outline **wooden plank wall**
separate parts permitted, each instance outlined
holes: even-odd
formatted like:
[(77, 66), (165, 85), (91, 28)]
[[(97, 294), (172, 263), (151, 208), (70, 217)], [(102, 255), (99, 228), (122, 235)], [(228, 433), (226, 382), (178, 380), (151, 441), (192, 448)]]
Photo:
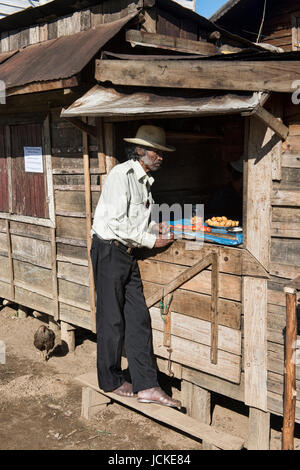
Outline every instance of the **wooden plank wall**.
[[(300, 113), (299, 106), (292, 104), (290, 95), (282, 99), (284, 110), (282, 118), (285, 124), (289, 125), (290, 133), (287, 141), (282, 144), (282, 156), (281, 181), (273, 181), (272, 215), (271, 262), (270, 267), (271, 279), (268, 283), (268, 409), (275, 414), (283, 414), (283, 403), (282, 399), (284, 379), (284, 344), (286, 309), (286, 302), (283, 287), (287, 280), (292, 279), (300, 274)], [(297, 422), (300, 422), (300, 401), (298, 396), (296, 415)], [(300, 388), (300, 370), (298, 366), (296, 370), (297, 386), (297, 392)], [(300, 326), (300, 317), (298, 321)]]
[[(53, 109), (50, 115), (50, 143), (48, 151), (51, 155), (56, 227), (54, 237), (52, 228), (35, 223), (28, 223), (24, 220), (18, 221), (0, 219), (0, 297), (15, 301), (20, 304), (57, 317), (69, 323), (91, 329), (91, 323), (88, 272), (88, 259), (86, 239), (86, 218), (82, 148), (82, 133), (68, 122), (60, 118), (60, 109)], [(89, 136), (89, 144), (88, 148), (90, 160), (92, 192), (92, 209), (95, 209), (100, 194), (97, 141)], [(112, 156), (114, 146), (108, 141), (107, 146)], [(112, 132), (110, 128), (108, 134), (111, 138)], [(57, 271), (57, 281), (53, 276)], [(22, 122), (21, 115), (18, 122)], [(107, 167), (111, 167), (110, 160)], [(96, 125), (91, 120), (90, 124)]]
[(289, 1), (281, 1), (271, 7), (268, 11), (263, 30), (263, 42), (271, 44), (275, 46), (280, 47), (286, 51), (289, 51), (293, 49), (293, 43), (292, 45), (293, 36), (292, 32), (293, 22), (292, 16), (300, 17), (300, 0), (291, 0)]
[(87, 30), (94, 26), (115, 21), (131, 13), (139, 4), (140, 0), (107, 0), (99, 5), (75, 12), (48, 23), (42, 23), (38, 25), (34, 25), (24, 29), (5, 32), (1, 32), (0, 48), (0, 52), (4, 52), (18, 49), (25, 46), (67, 35), (71, 35), (81, 31)]
[[(241, 290), (242, 278), (240, 274), (242, 264), (239, 250), (229, 249), (213, 246), (219, 251), (221, 272), (219, 283), (219, 327), (218, 360), (216, 365), (210, 362), (211, 337), (210, 333), (211, 325), (211, 268), (206, 269), (175, 291), (171, 307), (172, 314), (171, 321), (171, 347), (173, 351), (171, 357), (173, 361), (224, 379), (239, 384), (241, 379)], [(206, 245), (200, 250), (186, 251), (184, 242), (177, 241), (168, 250), (139, 261), (139, 266), (143, 282), (145, 297), (151, 296), (153, 290), (169, 281), (205, 256), (211, 251), (212, 247)], [(151, 309), (154, 349), (156, 355), (167, 359), (169, 355), (167, 348), (163, 346), (163, 339), (164, 323), (160, 315), (159, 304)]]
[[(51, 122), (52, 150), (52, 166), (55, 204), (56, 226), (57, 267), (58, 281), (59, 318), (69, 323), (91, 329), (89, 289), (88, 260), (86, 233), (86, 219), (85, 198), (82, 133), (67, 121), (60, 118), (58, 111), (53, 111)], [(90, 166), (92, 197), (92, 209), (94, 212), (100, 193), (100, 182), (98, 166), (98, 148), (96, 140), (89, 136), (88, 141), (88, 148), (90, 160)], [(89, 124), (95, 125), (94, 121), (90, 119)]]

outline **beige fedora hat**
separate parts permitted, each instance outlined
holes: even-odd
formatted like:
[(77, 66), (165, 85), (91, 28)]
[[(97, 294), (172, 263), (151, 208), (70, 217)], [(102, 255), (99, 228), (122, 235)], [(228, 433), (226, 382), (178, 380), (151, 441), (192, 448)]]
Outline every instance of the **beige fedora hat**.
[(169, 152), (175, 151), (176, 149), (170, 146), (166, 146), (166, 135), (165, 130), (161, 128), (156, 126), (148, 125), (142, 125), (138, 130), (135, 138), (124, 138), (124, 141), (140, 145), (158, 149), (163, 150)]

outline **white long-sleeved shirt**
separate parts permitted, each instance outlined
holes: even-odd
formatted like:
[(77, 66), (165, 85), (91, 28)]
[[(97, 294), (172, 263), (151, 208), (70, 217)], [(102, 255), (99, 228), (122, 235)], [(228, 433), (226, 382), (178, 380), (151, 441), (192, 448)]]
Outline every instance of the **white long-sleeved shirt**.
[(152, 197), (150, 188), (154, 181), (154, 177), (149, 177), (138, 161), (129, 160), (121, 164), (116, 165), (110, 172), (105, 181), (101, 195), (96, 208), (91, 235), (95, 234), (106, 240), (117, 240), (128, 246), (153, 248), (156, 240), (156, 235), (150, 233), (155, 222), (149, 223), (151, 214), (151, 210), (154, 202)]

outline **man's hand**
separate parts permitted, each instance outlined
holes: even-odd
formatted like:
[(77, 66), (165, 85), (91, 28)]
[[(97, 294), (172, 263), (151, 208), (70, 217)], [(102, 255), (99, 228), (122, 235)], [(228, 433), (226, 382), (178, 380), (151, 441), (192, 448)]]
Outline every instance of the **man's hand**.
[(168, 223), (166, 222), (161, 222), (161, 223), (153, 225), (152, 230), (153, 233), (160, 234), (166, 234), (170, 232), (170, 228)]
[(161, 236), (161, 235), (156, 238), (156, 242), (155, 243), (154, 248), (158, 248), (167, 246), (171, 244), (174, 240), (174, 234), (170, 232), (168, 236), (164, 235)]
[(161, 234), (165, 234), (170, 233), (170, 227), (168, 223), (166, 222), (162, 222), (160, 223), (159, 224), (159, 233)]

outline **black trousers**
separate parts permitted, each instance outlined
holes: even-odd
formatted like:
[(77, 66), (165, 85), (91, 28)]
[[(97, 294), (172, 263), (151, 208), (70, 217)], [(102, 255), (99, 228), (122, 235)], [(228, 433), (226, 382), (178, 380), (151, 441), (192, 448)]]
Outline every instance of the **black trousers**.
[(109, 392), (119, 387), (125, 380), (121, 367), (121, 359), (122, 349), (124, 343), (134, 393), (149, 388), (158, 386), (157, 377), (157, 370), (154, 359), (152, 343), (152, 336), (150, 314), (145, 302), (140, 274), (136, 258), (133, 254), (128, 254), (124, 249), (109, 242), (103, 241), (94, 234), (92, 242), (91, 252), (97, 301), (96, 319), (97, 329), (97, 366), (99, 387), (104, 391)]

